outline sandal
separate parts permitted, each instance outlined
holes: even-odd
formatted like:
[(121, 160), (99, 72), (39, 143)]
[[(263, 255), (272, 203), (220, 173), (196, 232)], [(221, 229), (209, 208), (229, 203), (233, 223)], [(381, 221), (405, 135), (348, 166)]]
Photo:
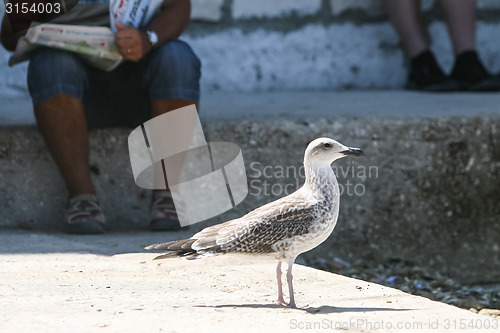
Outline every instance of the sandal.
[(101, 234), (105, 232), (105, 219), (98, 202), (97, 196), (92, 194), (83, 194), (72, 197), (69, 201), (65, 219), (66, 232), (74, 234)]
[(151, 212), (151, 217), (149, 225), (149, 229), (153, 231), (172, 231), (180, 229), (181, 227), (172, 196), (171, 192), (163, 190), (161, 191), (154, 191), (153, 194)]

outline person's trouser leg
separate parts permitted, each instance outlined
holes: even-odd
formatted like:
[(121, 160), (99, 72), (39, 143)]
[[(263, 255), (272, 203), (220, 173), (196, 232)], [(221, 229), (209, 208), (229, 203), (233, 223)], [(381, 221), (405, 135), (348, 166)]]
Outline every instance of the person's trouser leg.
[(91, 179), (89, 168), (89, 154), (87, 126), (83, 103), (83, 94), (87, 78), (84, 66), (71, 53), (48, 49), (38, 51), (30, 62), (28, 74), (28, 83), (33, 101), (36, 119), (41, 132), (65, 182), (70, 198), (83, 193), (96, 194)]
[(184, 42), (177, 40), (173, 40), (161, 46), (148, 58), (143, 77), (143, 81), (146, 88), (152, 101), (152, 116), (154, 117), (179, 108), (185, 106), (198, 103), (199, 99), (199, 81), (201, 74), (201, 63), (190, 47)]
[[(152, 118), (182, 107), (194, 104), (198, 106), (199, 98), (199, 84), (201, 64), (198, 58), (187, 44), (178, 40), (173, 40), (163, 45), (146, 59), (147, 62), (143, 76), (144, 85), (152, 102)], [(153, 204), (149, 229), (156, 230), (174, 230), (180, 227), (178, 219), (170, 192), (166, 191), (155, 191), (153, 195)]]
[(70, 198), (80, 194), (95, 194), (95, 190), (91, 180), (89, 168), (89, 157), (88, 136), (85, 115), (82, 100), (69, 95), (61, 94), (40, 103), (34, 106), (35, 114), (38, 126), (66, 184)]
[(66, 232), (80, 234), (99, 234), (105, 231), (105, 218), (100, 208), (90, 176), (87, 126), (83, 100), (84, 91), (88, 80), (86, 68), (73, 54), (52, 49), (40, 49), (32, 57), (28, 71), (28, 84), (34, 107), (35, 116), (40, 130), (46, 142), (50, 152), (66, 184), (68, 191), (69, 197), (65, 220)]

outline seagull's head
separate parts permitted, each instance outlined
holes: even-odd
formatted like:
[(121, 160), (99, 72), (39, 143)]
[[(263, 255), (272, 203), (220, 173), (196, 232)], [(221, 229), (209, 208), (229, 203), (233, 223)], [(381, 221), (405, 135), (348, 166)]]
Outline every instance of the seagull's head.
[(334, 161), (338, 159), (349, 155), (354, 156), (359, 156), (364, 154), (362, 150), (358, 148), (353, 148), (345, 146), (338, 142), (330, 138), (323, 137), (313, 140), (308, 146), (305, 152), (304, 162), (305, 164), (322, 165), (330, 165)]

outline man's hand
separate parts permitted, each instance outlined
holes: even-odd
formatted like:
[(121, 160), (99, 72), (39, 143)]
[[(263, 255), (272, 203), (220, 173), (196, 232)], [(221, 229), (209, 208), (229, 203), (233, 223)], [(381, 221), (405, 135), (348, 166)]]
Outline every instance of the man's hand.
[(150, 43), (146, 32), (141, 31), (133, 27), (124, 25), (119, 23), (116, 23), (117, 32), (115, 36), (115, 43), (118, 50), (125, 60), (133, 61), (136, 62), (143, 58), (147, 53), (151, 51), (152, 47), (151, 43)]

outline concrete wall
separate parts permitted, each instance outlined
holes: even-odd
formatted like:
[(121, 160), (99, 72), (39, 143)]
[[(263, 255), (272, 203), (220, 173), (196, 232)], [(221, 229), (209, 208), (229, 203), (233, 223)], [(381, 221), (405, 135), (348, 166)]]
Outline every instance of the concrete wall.
[[(203, 72), (202, 85), (205, 90), (249, 90), (387, 88), (402, 87), (406, 74), (404, 56), (400, 49), (397, 36), (388, 22), (378, 0), (193, 0), (192, 25), (183, 37), (190, 42), (203, 61)], [(500, 32), (500, 1), (490, 0), (478, 0), (478, 48), (487, 67), (494, 72), (500, 71), (500, 43), (496, 42)], [(444, 67), (449, 70), (453, 61), (450, 45), (440, 11), (434, 1), (422, 1), (425, 22), (429, 29), (432, 45)], [(0, 50), (0, 96), (26, 96), (25, 76), (26, 66), (20, 65), (11, 69), (7, 68), (8, 53)], [(1, 12), (4, 5), (0, 3)]]
[[(500, 234), (500, 192), (498, 184), (500, 177), (499, 120), (487, 118), (442, 120), (436, 119), (370, 121), (366, 119), (348, 121), (339, 119), (295, 122), (276, 120), (270, 122), (210, 123), (205, 128), (212, 141), (223, 140), (237, 143), (242, 147), (247, 169), (250, 193), (243, 203), (214, 220), (210, 224), (238, 217), (259, 206), (296, 189), (303, 181), (299, 172), (305, 143), (318, 136), (326, 135), (342, 139), (345, 143), (361, 147), (369, 154), (364, 159), (346, 159), (335, 164), (343, 190), (339, 223), (334, 233), (322, 247), (307, 254), (309, 258), (328, 258), (339, 257), (349, 261), (359, 258), (379, 262), (394, 258), (403, 258), (422, 266), (431, 267), (465, 282), (499, 282), (500, 249), (498, 245)], [(60, 229), (66, 198), (64, 186), (36, 129), (11, 129), (0, 130), (1, 211), (0, 227), (33, 227), (39, 230)], [(147, 228), (150, 194), (134, 185), (125, 141), (130, 130), (93, 131), (91, 138), (93, 176), (112, 230), (143, 229)], [(208, 223), (192, 226), (193, 232)]]

